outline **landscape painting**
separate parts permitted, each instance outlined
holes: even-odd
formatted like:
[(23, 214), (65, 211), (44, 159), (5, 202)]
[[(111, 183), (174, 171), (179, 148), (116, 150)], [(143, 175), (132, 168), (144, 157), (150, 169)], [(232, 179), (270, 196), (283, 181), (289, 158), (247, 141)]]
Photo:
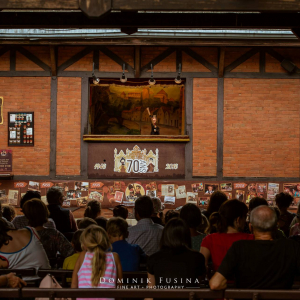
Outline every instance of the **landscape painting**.
[(100, 85), (91, 87), (90, 112), (90, 120), (91, 134), (114, 135), (150, 135), (151, 129), (151, 120), (146, 109), (149, 107), (151, 115), (156, 115), (158, 125), (160, 129), (160, 135), (178, 135), (182, 134), (182, 119), (184, 103), (184, 85), (166, 85), (144, 86), (128, 86), (111, 84), (109, 85)]

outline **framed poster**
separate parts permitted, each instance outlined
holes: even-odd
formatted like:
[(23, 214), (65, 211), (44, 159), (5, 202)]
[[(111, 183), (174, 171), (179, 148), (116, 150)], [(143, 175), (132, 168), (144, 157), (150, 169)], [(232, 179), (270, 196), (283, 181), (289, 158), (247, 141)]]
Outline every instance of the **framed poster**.
[(34, 112), (8, 112), (8, 146), (34, 146)]
[(9, 150), (4, 149), (0, 150), (0, 172), (12, 172), (12, 150)]

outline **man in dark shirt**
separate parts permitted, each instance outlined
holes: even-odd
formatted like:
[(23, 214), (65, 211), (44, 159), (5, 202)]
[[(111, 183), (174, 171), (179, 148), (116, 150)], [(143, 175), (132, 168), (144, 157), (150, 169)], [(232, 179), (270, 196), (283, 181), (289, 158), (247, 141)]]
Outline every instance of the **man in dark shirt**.
[(291, 289), (294, 279), (300, 272), (300, 244), (292, 240), (285, 239), (273, 240), (271, 235), (276, 228), (277, 219), (275, 211), (271, 208), (267, 206), (258, 206), (251, 213), (249, 226), (255, 237), (255, 240), (243, 240), (235, 242), (228, 251), (218, 270), (209, 282), (211, 290), (218, 290), (227, 288), (227, 279), (234, 276), (235, 280), (235, 284), (237, 288), (254, 289)]

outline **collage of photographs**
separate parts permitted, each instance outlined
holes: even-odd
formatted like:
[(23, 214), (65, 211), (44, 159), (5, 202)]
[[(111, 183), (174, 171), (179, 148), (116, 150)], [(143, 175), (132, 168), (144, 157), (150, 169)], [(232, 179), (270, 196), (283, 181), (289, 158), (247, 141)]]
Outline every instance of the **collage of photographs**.
[(291, 206), (292, 209), (296, 209), (300, 198), (300, 183), (256, 183), (252, 182), (248, 183), (241, 182), (233, 183), (228, 182), (222, 183), (208, 183), (182, 182), (182, 184), (176, 183), (168, 183), (164, 182), (160, 183), (155, 181), (149, 182), (132, 181), (132, 182), (117, 181), (93, 182), (83, 181), (49, 182), (30, 181), (28, 182), (14, 182), (14, 187), (5, 189), (4, 185), (0, 186), (0, 202), (3, 204), (10, 204), (15, 206), (19, 206), (19, 201), (27, 189), (41, 192), (42, 199), (47, 205), (46, 194), (49, 188), (53, 186), (59, 187), (65, 196), (63, 207), (85, 207), (90, 200), (96, 200), (102, 203), (103, 207), (112, 207), (119, 204), (133, 207), (136, 199), (141, 196), (146, 195), (152, 197), (159, 197), (163, 204), (177, 207), (189, 203), (197, 204), (201, 208), (205, 209), (208, 205), (211, 194), (217, 191), (221, 191), (225, 193), (230, 201), (232, 199), (237, 199), (247, 204), (254, 197), (266, 198), (270, 205), (274, 205), (275, 196), (281, 191), (287, 192), (295, 198)]

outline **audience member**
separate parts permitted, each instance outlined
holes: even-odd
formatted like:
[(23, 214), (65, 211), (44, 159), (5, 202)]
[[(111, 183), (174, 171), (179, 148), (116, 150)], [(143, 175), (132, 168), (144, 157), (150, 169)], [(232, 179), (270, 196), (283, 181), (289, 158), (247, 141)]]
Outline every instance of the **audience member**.
[(116, 284), (122, 280), (122, 268), (119, 257), (117, 253), (109, 252), (108, 251), (111, 247), (106, 231), (102, 228), (96, 225), (91, 225), (83, 231), (80, 238), (82, 249), (86, 250), (81, 252), (74, 268), (71, 287), (74, 288), (116, 288)]
[(91, 225), (97, 225), (97, 222), (94, 220), (90, 218), (86, 217), (82, 218), (84, 219), (81, 219), (78, 225), (78, 229), (84, 229)]
[(225, 193), (221, 191), (215, 191), (210, 197), (210, 199), (207, 210), (202, 212), (207, 218), (208, 220), (213, 212), (218, 212), (220, 207), (224, 202), (228, 200), (228, 199)]
[(295, 241), (288, 239), (283, 239), (273, 240), (272, 234), (276, 227), (276, 213), (272, 208), (265, 206), (260, 206), (252, 210), (250, 217), (250, 226), (255, 236), (255, 240), (241, 240), (234, 243), (227, 253), (218, 270), (209, 282), (210, 288), (214, 290), (225, 289), (227, 285), (227, 279), (234, 275), (236, 288), (245, 289), (291, 289), (295, 276), (300, 273), (300, 245)]
[(299, 201), (296, 215), (291, 223), (290, 228), (290, 232), (289, 236), (299, 235), (300, 233), (300, 201)]
[(27, 285), (27, 283), (23, 280), (18, 277), (15, 273), (8, 273), (10, 274), (2, 275), (0, 277), (0, 287), (13, 288), (21, 288)]
[(12, 222), (12, 221), (15, 217), (16, 213), (14, 207), (10, 205), (3, 205), (2, 208), (2, 217), (6, 219), (7, 221)]
[(184, 220), (188, 226), (190, 231), (192, 245), (192, 249), (197, 251), (199, 252), (201, 244), (203, 239), (206, 235), (202, 233), (197, 231), (197, 227), (202, 223), (202, 215), (200, 210), (196, 205), (191, 203), (186, 203), (182, 208), (180, 212), (180, 218)]
[[(160, 244), (160, 251), (150, 256), (147, 263), (148, 277), (149, 281), (148, 286), (155, 286), (158, 288), (168, 286), (173, 286), (179, 284), (177, 280), (184, 279), (182, 282), (180, 280), (180, 285), (184, 287), (193, 287), (200, 286), (200, 277), (205, 274), (205, 259), (201, 253), (191, 250), (191, 239), (188, 226), (181, 218), (173, 218), (167, 222), (164, 228)], [(186, 281), (187, 278), (191, 281)]]
[(102, 227), (106, 232), (106, 230), (108, 220), (104, 217), (97, 217), (95, 220), (98, 226)]
[(179, 211), (173, 210), (168, 210), (165, 215), (164, 220), (164, 224), (166, 224), (170, 219), (175, 218), (179, 218), (180, 214)]
[(15, 229), (15, 226), (3, 216), (2, 211), (2, 205), (0, 201), (0, 219), (4, 220), (7, 225), (10, 229)]
[(204, 238), (201, 245), (200, 252), (204, 255), (206, 262), (207, 267), (210, 256), (213, 264), (213, 269), (216, 271), (220, 265), (228, 250), (234, 242), (242, 239), (251, 240), (255, 237), (251, 234), (247, 234), (242, 232), (244, 228), (246, 220), (248, 209), (246, 205), (238, 200), (234, 199), (233, 200), (229, 200), (223, 203), (220, 208), (218, 213), (215, 213), (210, 217), (215, 216), (217, 221), (216, 225), (219, 232), (208, 235)]
[(160, 216), (161, 212), (163, 211), (164, 207), (162, 204), (160, 199), (156, 197), (152, 197), (154, 198), (151, 198), (153, 203), (153, 212), (151, 216), (152, 221), (157, 224), (162, 225), (163, 225), (163, 222)]
[(128, 217), (128, 209), (123, 205), (118, 205), (114, 207), (113, 212), (113, 216), (116, 217), (121, 217), (126, 220)]
[(114, 217), (109, 219), (107, 225), (107, 233), (110, 241), (112, 245), (112, 250), (119, 255), (123, 271), (139, 271), (139, 266), (141, 262), (145, 262), (147, 257), (146, 255), (139, 245), (129, 244), (125, 239), (128, 235), (128, 224), (123, 218), (119, 217)]
[[(24, 229), (16, 230), (12, 230), (7, 227), (7, 223), (2, 219), (0, 217), (0, 268), (19, 269), (24, 269), (33, 268), (37, 269), (41, 268), (48, 269), (50, 268), (49, 262), (45, 251), (40, 241), (39, 240), (38, 235), (33, 228), (25, 227)], [(32, 277), (25, 277), (24, 280), (29, 280), (38, 279), (37, 275)]]
[(101, 215), (101, 205), (99, 201), (95, 200), (90, 200), (92, 201), (89, 201), (86, 208), (84, 213), (84, 217), (88, 217), (92, 219), (95, 219)]
[(290, 225), (292, 221), (296, 215), (295, 214), (288, 211), (289, 206), (290, 206), (294, 199), (291, 195), (287, 193), (281, 192), (275, 196), (275, 200), (276, 204), (280, 211), (280, 217), (278, 221), (279, 227), (284, 233), (288, 238), (290, 231)]
[(65, 236), (57, 230), (52, 228), (48, 228), (43, 226), (48, 220), (49, 212), (46, 205), (42, 201), (38, 199), (31, 199), (24, 204), (23, 209), (24, 214), (29, 221), (29, 225), (35, 228), (40, 238), (40, 240), (44, 248), (49, 259), (56, 258), (58, 252), (63, 257), (67, 257), (73, 254), (74, 250), (72, 246)]
[(278, 207), (273, 207), (271, 208), (275, 211), (277, 220), (276, 227), (276, 228), (273, 233), (273, 238), (276, 239), (283, 238), (287, 238), (287, 237), (281, 229), (279, 229), (280, 209), (279, 211)]
[[(21, 199), (20, 204), (21, 212), (23, 212), (22, 210), (25, 203), (30, 200), (35, 198), (36, 199), (40, 199), (41, 201), (41, 196), (39, 192), (35, 191), (28, 190), (25, 194)], [(15, 228), (17, 229), (21, 229), (29, 225), (28, 219), (23, 215), (17, 215), (13, 220), (12, 222)], [(49, 218), (48, 221), (44, 226), (50, 228), (56, 228), (55, 221), (54, 223), (53, 219)]]
[(153, 212), (153, 202), (149, 196), (142, 196), (135, 201), (135, 217), (137, 221), (138, 221), (136, 225), (128, 228), (129, 234), (127, 241), (131, 244), (137, 244), (143, 249), (145, 253), (149, 256), (153, 254), (159, 250), (159, 245), (163, 229), (163, 226), (156, 224), (152, 221), (151, 216)]
[(53, 186), (55, 187), (52, 187), (48, 190), (46, 195), (48, 203), (48, 209), (50, 213), (50, 217), (54, 220), (56, 227), (57, 230), (64, 234), (65, 233), (75, 232), (77, 230), (77, 226), (73, 215), (71, 211), (67, 209), (61, 207), (62, 204), (64, 199), (64, 195), (59, 187)]
[(197, 228), (197, 231), (205, 233), (207, 233), (209, 229), (209, 222), (206, 216), (201, 212), (202, 221)]

